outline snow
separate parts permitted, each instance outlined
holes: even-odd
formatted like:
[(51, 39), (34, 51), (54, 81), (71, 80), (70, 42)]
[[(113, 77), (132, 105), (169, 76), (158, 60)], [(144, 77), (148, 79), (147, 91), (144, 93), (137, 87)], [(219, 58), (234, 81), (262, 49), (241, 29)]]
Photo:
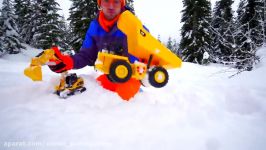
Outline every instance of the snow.
[(207, 67), (189, 63), (184, 63), (181, 69), (170, 70), (170, 80), (166, 87), (160, 89), (146, 88), (127, 103), (114, 93), (104, 90), (95, 80), (100, 73), (89, 67), (74, 71), (84, 78), (87, 91), (81, 94), (65, 99), (60, 99), (52, 93), (54, 86), (58, 83), (60, 75), (51, 72), (46, 65), (42, 68), (44, 81), (40, 82), (33, 82), (23, 75), (23, 70), (29, 65), (30, 59), (41, 51), (27, 47), (27, 51), (17, 55), (8, 55), (0, 59), (0, 96), (0, 127), (1, 131), (0, 138), (0, 149), (6, 150), (11, 149), (52, 149), (56, 150), (89, 149), (144, 149), (156, 149), (215, 150), (264, 150), (266, 146), (266, 103), (265, 99), (266, 95), (265, 75), (266, 71), (266, 48), (260, 49), (261, 62), (252, 72), (244, 72), (231, 78), (228, 77), (236, 73), (236, 70), (214, 64)]
[(191, 29), (188, 33), (187, 31), (184, 37), (188, 38), (186, 39), (191, 39), (191, 36), (193, 31)]

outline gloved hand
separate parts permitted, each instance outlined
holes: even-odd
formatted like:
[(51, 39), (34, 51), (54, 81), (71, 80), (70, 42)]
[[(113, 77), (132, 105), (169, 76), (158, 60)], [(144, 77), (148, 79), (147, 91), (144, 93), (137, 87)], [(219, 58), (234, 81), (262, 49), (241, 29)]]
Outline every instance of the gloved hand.
[(54, 46), (55, 47), (50, 48), (54, 50), (55, 53), (55, 57), (58, 59), (50, 59), (48, 65), (48, 66), (53, 72), (60, 73), (65, 72), (65, 71), (73, 69), (73, 59), (68, 55), (63, 55), (60, 51), (58, 47)]

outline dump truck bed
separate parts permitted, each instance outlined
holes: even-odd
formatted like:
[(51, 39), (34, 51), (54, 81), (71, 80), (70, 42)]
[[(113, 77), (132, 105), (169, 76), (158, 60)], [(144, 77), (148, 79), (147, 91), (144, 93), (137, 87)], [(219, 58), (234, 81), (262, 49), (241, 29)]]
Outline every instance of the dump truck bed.
[(144, 60), (148, 61), (151, 55), (153, 56), (152, 58), (151, 65), (162, 66), (167, 69), (176, 68), (181, 67), (182, 62), (180, 58), (178, 57), (167, 48), (159, 41), (150, 34), (143, 26), (140, 20), (134, 15), (129, 11), (124, 11), (120, 16), (118, 22), (118, 28), (127, 36), (128, 48), (128, 52), (132, 55)]

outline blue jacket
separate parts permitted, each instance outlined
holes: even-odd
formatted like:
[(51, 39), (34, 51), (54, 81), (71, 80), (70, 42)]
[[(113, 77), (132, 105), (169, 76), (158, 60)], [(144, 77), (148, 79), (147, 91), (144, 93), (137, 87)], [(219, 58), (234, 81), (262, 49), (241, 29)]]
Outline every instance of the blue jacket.
[(91, 22), (88, 30), (87, 31), (86, 35), (79, 53), (78, 53), (73, 56), (72, 56), (74, 64), (74, 69), (78, 69), (87, 66), (85, 65), (93, 66), (97, 58), (97, 53), (103, 49), (107, 49), (111, 51), (113, 51), (117, 54), (121, 55), (128, 56), (127, 50), (128, 52), (127, 43), (127, 38), (125, 34), (118, 29), (117, 25), (116, 23), (110, 32), (106, 32), (100, 25), (97, 18)]
[[(95, 62), (96, 61), (98, 52), (102, 50), (102, 49), (106, 49), (110, 51), (114, 51), (115, 54), (126, 56), (128, 57), (130, 62), (132, 63), (136, 60), (138, 60), (138, 58), (128, 53), (127, 41), (127, 37), (126, 36), (122, 31), (118, 29), (117, 24), (114, 25), (110, 32), (106, 32), (101, 26), (98, 21), (98, 17), (91, 22), (86, 34), (85, 39), (80, 50), (81, 51), (73, 56), (72, 56), (74, 64), (74, 69), (77, 69), (82, 68), (88, 65), (90, 66), (94, 66)], [(130, 8), (126, 7), (125, 6), (125, 10), (130, 10)], [(149, 31), (145, 26), (143, 27), (148, 31)]]

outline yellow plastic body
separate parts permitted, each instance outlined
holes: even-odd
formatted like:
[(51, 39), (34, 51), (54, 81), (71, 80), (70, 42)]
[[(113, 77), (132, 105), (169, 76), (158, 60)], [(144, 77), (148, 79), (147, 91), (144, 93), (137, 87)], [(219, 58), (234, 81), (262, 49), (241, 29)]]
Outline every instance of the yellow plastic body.
[(128, 52), (136, 57), (141, 59), (142, 60), (148, 61), (151, 54), (153, 57), (151, 62), (151, 66), (161, 66), (165, 68), (166, 69), (176, 68), (181, 67), (182, 63), (182, 60), (174, 54), (159, 41), (150, 34), (143, 26), (140, 20), (134, 15), (129, 11), (124, 11), (120, 16), (117, 24), (119, 29), (127, 36)]
[(84, 86), (84, 81), (80, 76), (75, 83), (70, 87), (66, 87), (65, 83), (66, 85), (66, 83), (64, 78), (61, 78), (60, 80), (60, 84), (57, 86), (55, 86), (55, 91), (62, 91), (68, 89), (66, 90), (73, 91)]
[(46, 49), (48, 50), (44, 50), (40, 55), (39, 53), (39, 56), (32, 58), (30, 66), (25, 69), (24, 71), (24, 75), (28, 77), (34, 81), (42, 81), (42, 73), (41, 66), (46, 64), (51, 59), (56, 59), (54, 60), (58, 59), (54, 56), (54, 51), (51, 49)]
[[(100, 71), (104, 73), (105, 74), (109, 74), (110, 68), (112, 63), (116, 61), (121, 60), (128, 62), (131, 66), (132, 70), (132, 77), (140, 80), (144, 78), (147, 70), (147, 68), (146, 64), (140, 63), (135, 63), (131, 64), (128, 59), (128, 58), (124, 56), (120, 56), (108, 53), (103, 52), (99, 52), (98, 55), (98, 57), (95, 64), (95, 68)], [(123, 78), (125, 71), (122, 67), (120, 72), (118, 69), (117, 75)]]

